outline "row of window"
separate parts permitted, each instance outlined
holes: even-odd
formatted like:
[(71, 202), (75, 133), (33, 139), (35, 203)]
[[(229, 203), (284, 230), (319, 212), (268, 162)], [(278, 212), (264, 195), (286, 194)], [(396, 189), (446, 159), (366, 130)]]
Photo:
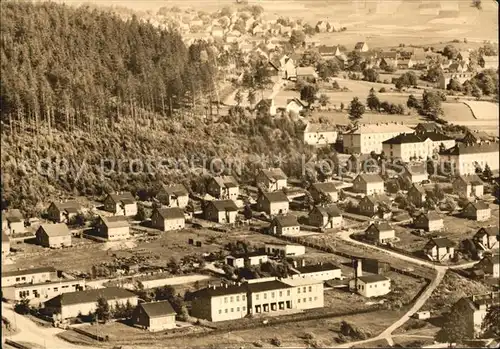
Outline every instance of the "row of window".
[[(275, 293), (273, 290), (271, 293), (270, 291), (271, 297), (271, 298), (275, 298)], [(258, 300), (259, 300), (260, 296), (260, 294), (258, 293), (256, 294), (255, 295), (255, 299)], [(267, 299), (267, 292), (265, 293), (263, 293), (263, 299)], [(283, 295), (283, 291), (279, 291), (279, 297), (282, 297)], [(289, 296), (291, 295), (291, 291), (289, 290), (287, 290), (287, 296)]]
[[(234, 313), (235, 309), (236, 309), (236, 312), (240, 312), (240, 307), (236, 307), (236, 308), (228, 308), (224, 309), (224, 313), (226, 314), (230, 313), (228, 312)], [(241, 309), (241, 311), (246, 311), (246, 307), (244, 306), (242, 306)], [(218, 312), (218, 314), (222, 314), (223, 310), (221, 309), (219, 309)]]
[[(25, 290), (23, 291), (19, 291), (19, 296), (20, 298), (29, 297), (30, 295), (30, 290)], [(37, 299), (39, 296), (38, 290), (33, 290), (33, 294)], [(54, 287), (53, 290), (53, 292), (58, 292), (59, 288), (58, 287)], [(60, 288), (65, 289), (66, 289), (70, 287), (69, 285), (65, 285)], [(77, 284), (71, 286), (75, 289), (77, 289), (79, 285)], [(48, 289), (47, 287), (47, 291), (49, 291), (51, 290), (50, 286)]]
[[(302, 301), (302, 303), (306, 303), (307, 302), (307, 298), (303, 298)], [(309, 302), (312, 302), (313, 301), (313, 297), (309, 297)], [(299, 303), (301, 303), (301, 299), (300, 298), (296, 301)], [(315, 302), (317, 300), (317, 296), (315, 296), (314, 299)]]
[[(312, 286), (310, 286), (307, 288), (305, 285), (302, 289), (302, 292), (305, 293), (307, 292), (307, 290), (310, 292), (312, 292)], [(301, 289), (299, 286), (297, 289), (297, 293), (299, 294), (301, 293)]]
[[(238, 295), (236, 296), (224, 297), (224, 303), (230, 303), (234, 302), (235, 299), (237, 303), (238, 302), (240, 301), (240, 296)], [(246, 300), (246, 296), (244, 295), (242, 295), (241, 298), (242, 301), (244, 301)]]

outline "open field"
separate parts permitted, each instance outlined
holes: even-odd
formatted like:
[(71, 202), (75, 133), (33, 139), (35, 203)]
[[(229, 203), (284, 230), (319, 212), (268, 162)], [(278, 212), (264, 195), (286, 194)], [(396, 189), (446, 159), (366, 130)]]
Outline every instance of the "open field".
[(498, 120), (499, 111), (499, 107), (498, 103), (487, 102), (483, 101), (464, 101), (464, 103), (470, 108), (472, 113), (476, 119), (494, 120)]

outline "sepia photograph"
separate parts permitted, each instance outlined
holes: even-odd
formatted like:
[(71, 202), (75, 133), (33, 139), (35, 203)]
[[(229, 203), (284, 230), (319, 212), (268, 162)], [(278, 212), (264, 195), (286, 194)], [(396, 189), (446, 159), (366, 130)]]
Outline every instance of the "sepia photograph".
[(497, 0), (0, 0), (0, 122), (2, 255), (1, 259), (2, 349), (165, 349), (334, 348), (500, 348), (500, 205), (499, 12)]

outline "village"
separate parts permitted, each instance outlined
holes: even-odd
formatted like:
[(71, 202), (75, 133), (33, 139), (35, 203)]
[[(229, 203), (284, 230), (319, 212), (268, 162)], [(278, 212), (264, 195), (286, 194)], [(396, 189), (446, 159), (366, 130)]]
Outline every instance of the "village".
[(274, 18), (253, 5), (241, 10), (226, 8), (211, 14), (188, 10), (165, 11), (145, 20), (159, 27), (178, 29), (187, 45), (202, 39), (217, 53), (220, 79), (216, 105), (202, 95), (192, 103), (207, 122), (242, 115), (266, 119), (288, 119), (298, 122), (297, 141), (312, 149), (316, 157), (291, 174), (280, 164), (262, 164), (250, 181), (229, 170), (200, 174), (197, 189), (183, 183), (163, 183), (160, 190), (148, 196), (138, 192), (111, 192), (100, 198), (79, 196), (45, 203), (39, 215), (27, 216), (21, 207), (10, 207), (2, 212), (2, 295), (3, 329), (21, 328), (7, 336), (12, 342), (21, 341), (24, 321), (57, 329), (57, 340), (73, 347), (113, 347), (131, 345), (197, 346), (252, 347), (272, 346), (347, 347), (362, 345), (437, 347), (436, 335), (445, 325), (446, 314), (460, 310), (464, 340), (487, 346), (483, 322), (489, 308), (499, 304), (499, 209), (498, 54), (490, 43), (469, 43), (463, 39), (439, 45), (372, 47), (370, 41), (354, 41), (350, 47), (331, 43), (352, 28), (324, 19), (313, 25), (289, 18)]

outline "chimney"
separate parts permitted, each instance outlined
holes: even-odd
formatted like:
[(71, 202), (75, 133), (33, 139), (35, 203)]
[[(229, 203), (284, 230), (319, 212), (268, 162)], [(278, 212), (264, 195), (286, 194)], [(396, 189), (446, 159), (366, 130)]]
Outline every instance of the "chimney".
[(302, 262), (301, 265), (302, 267), (306, 266), (306, 263), (304, 259), (300, 262)]
[(363, 275), (362, 268), (362, 261), (361, 259), (357, 259), (355, 265), (355, 277), (357, 278), (362, 276)]

